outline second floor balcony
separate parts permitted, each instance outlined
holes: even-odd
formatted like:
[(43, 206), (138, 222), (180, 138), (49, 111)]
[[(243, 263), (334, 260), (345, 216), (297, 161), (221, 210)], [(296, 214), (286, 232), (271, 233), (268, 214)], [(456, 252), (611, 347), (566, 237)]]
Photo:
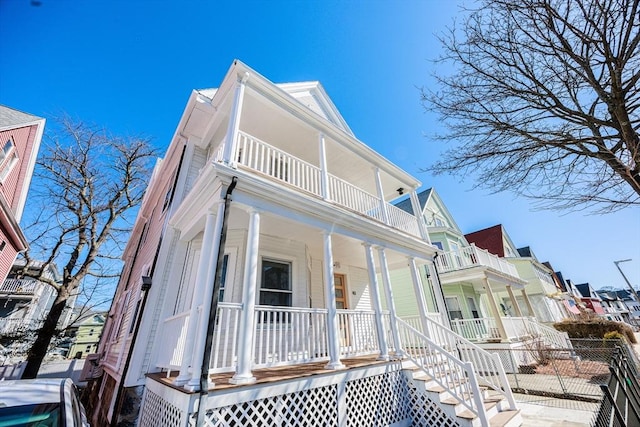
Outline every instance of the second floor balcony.
[(23, 296), (33, 296), (39, 286), (38, 282), (32, 279), (6, 279), (0, 286), (0, 295)]
[(455, 251), (451, 251), (440, 254), (436, 260), (436, 265), (440, 273), (447, 273), (480, 266), (492, 269), (502, 274), (517, 278), (519, 277), (516, 267), (507, 261), (483, 249), (479, 248), (473, 245)]
[[(359, 215), (419, 238), (421, 237), (419, 218), (395, 206), (389, 202), (384, 190), (380, 171), (372, 164), (360, 166), (359, 175), (371, 174), (367, 177), (352, 182), (343, 176), (329, 172), (329, 167), (322, 167), (326, 162), (322, 161), (317, 165), (296, 156), (247, 133), (239, 131), (236, 145), (231, 155), (234, 167), (254, 173), (287, 186), (296, 191), (301, 191), (312, 197), (320, 199)], [(225, 144), (219, 147), (214, 162), (224, 162)], [(405, 192), (401, 184), (394, 183), (396, 199)], [(372, 186), (377, 188), (376, 194), (370, 192)], [(354, 158), (354, 168), (358, 168), (357, 162)]]

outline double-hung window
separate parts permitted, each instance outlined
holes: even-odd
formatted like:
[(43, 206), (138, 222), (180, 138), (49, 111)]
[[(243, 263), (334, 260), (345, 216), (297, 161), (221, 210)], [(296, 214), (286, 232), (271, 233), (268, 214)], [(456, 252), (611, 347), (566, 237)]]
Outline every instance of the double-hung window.
[(262, 258), (261, 279), (259, 302), (260, 305), (275, 306), (283, 306), (292, 307), (292, 293), (291, 266), (291, 262), (286, 262)]

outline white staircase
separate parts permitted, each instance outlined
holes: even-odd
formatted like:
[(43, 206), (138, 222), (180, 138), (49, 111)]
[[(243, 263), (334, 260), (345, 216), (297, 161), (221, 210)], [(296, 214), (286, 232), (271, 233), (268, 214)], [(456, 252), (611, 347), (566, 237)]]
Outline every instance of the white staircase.
[(493, 355), (432, 320), (425, 324), (429, 337), (398, 318), (397, 325), (403, 352), (408, 362), (406, 372), (410, 381), (432, 401), (438, 403), (442, 410), (462, 427), (516, 427), (522, 424), (521, 416), (516, 406), (503, 366), (497, 355)]

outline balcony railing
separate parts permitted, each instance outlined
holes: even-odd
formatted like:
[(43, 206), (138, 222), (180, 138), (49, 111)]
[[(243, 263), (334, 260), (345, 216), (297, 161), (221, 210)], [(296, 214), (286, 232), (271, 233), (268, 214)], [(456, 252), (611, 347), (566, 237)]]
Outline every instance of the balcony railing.
[(515, 266), (507, 261), (483, 249), (478, 248), (474, 245), (462, 248), (457, 251), (453, 251), (442, 253), (436, 258), (436, 262), (438, 269), (441, 273), (449, 272), (476, 266), (483, 266), (492, 268), (502, 273), (515, 277), (519, 277)]
[(33, 295), (39, 283), (32, 279), (6, 279), (0, 286), (0, 293), (4, 294), (27, 295)]
[[(327, 329), (327, 309), (289, 307), (256, 306), (254, 321), (253, 366), (259, 368), (307, 363), (329, 359)], [(379, 349), (376, 332), (375, 313), (370, 311), (338, 310), (338, 317), (340, 348), (340, 357), (345, 358), (378, 353)], [(210, 365), (210, 373), (234, 371), (237, 361), (237, 346), (239, 322), (242, 304), (220, 303), (218, 307), (217, 325), (214, 332)], [(158, 357), (157, 366), (165, 369), (174, 370), (180, 369), (185, 352), (186, 335), (189, 321), (189, 311), (168, 318), (164, 321), (162, 350)]]
[[(281, 150), (244, 132), (238, 132), (238, 143), (233, 157), (239, 166), (247, 168), (298, 189), (313, 196), (324, 199), (352, 211), (385, 224), (399, 230), (420, 238), (418, 225), (416, 217), (402, 210), (372, 194), (336, 176), (327, 173), (327, 188), (323, 195), (323, 173), (322, 169)], [(223, 147), (220, 147), (215, 157), (215, 161), (222, 161)]]
[[(531, 338), (542, 338), (545, 343), (549, 346), (559, 348), (567, 348), (568, 344), (568, 336), (564, 333), (556, 330), (540, 323), (534, 318), (526, 317), (500, 317), (509, 341), (520, 341)], [(451, 321), (453, 331), (471, 341), (479, 342), (483, 342), (502, 339), (494, 318), (479, 318), (477, 319), (455, 319)]]

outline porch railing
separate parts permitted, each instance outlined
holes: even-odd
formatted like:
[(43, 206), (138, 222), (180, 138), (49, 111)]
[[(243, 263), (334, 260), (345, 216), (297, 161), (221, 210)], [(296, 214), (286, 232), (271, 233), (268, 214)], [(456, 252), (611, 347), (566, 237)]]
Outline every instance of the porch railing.
[[(502, 363), (498, 355), (490, 353), (467, 339), (444, 326), (429, 319), (426, 320), (429, 325), (429, 332), (432, 336), (431, 340), (440, 343), (445, 343), (440, 347), (451, 353), (458, 355), (460, 360), (471, 363), (478, 377), (480, 384), (489, 387), (503, 395), (509, 404), (511, 409), (515, 409), (515, 401)], [(398, 322), (406, 325), (406, 323), (399, 319)]]
[(328, 359), (328, 351), (326, 329), (327, 309), (321, 309), (263, 306), (256, 306), (255, 318), (254, 365), (257, 368), (304, 363)]
[(34, 294), (37, 288), (40, 283), (32, 279), (5, 279), (0, 286), (0, 294), (13, 294), (20, 295), (18, 294), (30, 295)]
[(338, 310), (339, 340), (340, 338), (340, 357), (351, 357), (370, 354), (377, 354), (380, 350), (377, 339), (377, 330), (375, 318), (375, 312), (371, 311)]
[[(322, 170), (318, 167), (281, 150), (244, 132), (238, 131), (238, 143), (234, 157), (238, 164), (290, 185), (322, 199)], [(328, 181), (327, 198), (331, 202), (400, 230), (418, 237), (420, 236), (416, 217), (385, 201), (381, 203), (380, 198), (334, 175), (327, 174)], [(219, 162), (222, 158), (222, 147), (216, 154), (215, 160)], [(383, 204), (386, 215), (383, 211)]]
[(497, 256), (475, 246), (473, 245), (456, 250), (443, 253), (435, 259), (439, 272), (444, 273), (475, 266), (483, 266), (490, 267), (496, 270), (514, 277), (519, 277), (516, 267), (507, 261)]
[[(570, 347), (567, 334), (554, 329), (538, 322), (535, 318), (527, 317), (501, 317), (502, 322), (508, 339), (514, 341), (520, 341), (527, 338), (542, 338), (544, 342), (547, 346), (558, 348), (565, 348)], [(453, 330), (458, 334), (469, 340), (479, 342), (487, 341), (495, 339), (501, 339), (501, 337), (494, 318), (480, 318), (476, 319), (455, 319), (451, 321)]]
[(486, 410), (483, 403), (483, 398), (474, 369), (474, 365), (470, 362), (464, 362), (454, 356), (448, 351), (402, 320), (398, 319), (398, 330), (405, 354), (419, 369), (425, 373), (435, 382), (445, 389), (465, 407), (481, 420), (481, 425), (489, 425)]

